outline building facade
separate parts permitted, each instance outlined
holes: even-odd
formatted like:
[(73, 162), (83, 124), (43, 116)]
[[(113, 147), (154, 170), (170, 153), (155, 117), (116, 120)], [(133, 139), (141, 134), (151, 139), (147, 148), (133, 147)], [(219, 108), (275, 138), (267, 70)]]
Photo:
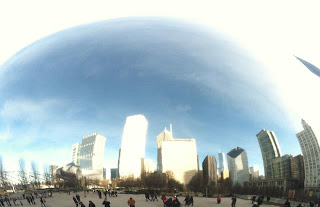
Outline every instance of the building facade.
[(119, 177), (118, 172), (118, 168), (111, 168), (110, 171), (110, 176), (111, 174), (110, 178), (113, 179), (117, 179)]
[(163, 132), (160, 133), (157, 137), (157, 171), (159, 172), (163, 172), (162, 161), (162, 142), (164, 141), (168, 141), (173, 139), (172, 134), (172, 125), (170, 125), (170, 131), (169, 131), (165, 128)]
[(79, 165), (80, 163), (80, 158), (79, 160), (80, 156), (80, 144), (78, 143), (74, 144), (73, 143), (72, 150), (72, 158), (71, 158), (73, 163), (76, 165)]
[(259, 166), (253, 166), (249, 168), (250, 177), (250, 181), (258, 180), (259, 178)]
[(139, 114), (141, 115), (136, 115), (127, 117), (123, 132), (121, 147), (119, 162), (119, 174), (120, 178), (129, 177), (133, 176), (133, 177), (137, 178), (141, 176), (141, 158), (144, 158), (145, 154), (145, 148), (148, 123), (147, 119), (143, 115)]
[(231, 178), (233, 185), (237, 184), (238, 183), (243, 186), (243, 182), (248, 181), (249, 181), (249, 176), (248, 161), (247, 154), (245, 150), (239, 147), (236, 147), (227, 154), (228, 163), (229, 169), (229, 177)]
[(303, 120), (302, 121), (303, 130), (302, 131), (296, 134), (297, 138), (298, 138), (301, 149), (303, 155), (304, 165), (304, 169), (305, 176), (304, 185), (305, 189), (318, 189), (320, 185), (320, 152), (319, 141), (316, 136), (311, 127)]
[(219, 158), (219, 169), (218, 167), (219, 171), (220, 176), (221, 174), (224, 170), (228, 170), (227, 162), (225, 156), (224, 152), (219, 152), (218, 156)]
[(172, 125), (169, 133), (166, 129), (157, 136), (158, 152), (158, 159), (157, 157), (158, 162), (161, 162), (157, 164), (158, 172), (164, 173), (168, 171), (172, 172), (176, 180), (184, 184), (188, 184), (192, 177), (197, 174), (198, 168), (197, 152), (196, 143), (196, 139), (174, 138), (172, 136)]
[(217, 164), (215, 156), (207, 155), (209, 156), (206, 156), (202, 163), (203, 181), (203, 185), (206, 186), (213, 184), (215, 187), (217, 184), (217, 176), (218, 178), (217, 169)]
[(80, 144), (79, 163), (82, 174), (87, 177), (94, 179), (103, 179), (103, 169), (104, 153), (106, 138), (103, 136), (97, 133), (92, 133), (94, 134), (87, 135), (83, 137), (81, 142)]
[(269, 178), (275, 178), (273, 174), (272, 173), (271, 164), (272, 166), (272, 161), (274, 158), (278, 158), (282, 156), (281, 154), (281, 150), (279, 145), (278, 140), (274, 132), (264, 129), (262, 129), (256, 136), (258, 140), (262, 155), (264, 167), (264, 170), (266, 179)]

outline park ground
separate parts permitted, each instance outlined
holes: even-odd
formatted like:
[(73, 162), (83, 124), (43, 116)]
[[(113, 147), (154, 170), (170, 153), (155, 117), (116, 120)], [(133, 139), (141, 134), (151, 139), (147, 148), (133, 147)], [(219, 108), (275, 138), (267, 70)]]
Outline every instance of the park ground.
[[(146, 202), (144, 195), (138, 194), (133, 195), (129, 194), (119, 194), (118, 197), (107, 197), (111, 204), (111, 207), (124, 207), (128, 206), (127, 201), (131, 196), (136, 202), (136, 207), (163, 207), (162, 199), (158, 198), (159, 201), (154, 202), (150, 201)], [(63, 193), (54, 193), (52, 198), (46, 198), (46, 207), (74, 207), (76, 206), (72, 198), (76, 193), (71, 192), (70, 195)], [(231, 198), (229, 197), (222, 198), (222, 202), (217, 205), (216, 198), (194, 197), (194, 207), (215, 207), (213, 206), (222, 207), (231, 207)], [(84, 197), (84, 192), (78, 192), (81, 198), (81, 201), (88, 207), (89, 200), (93, 201), (97, 207), (102, 206), (103, 199), (99, 199), (98, 195), (91, 192)], [(246, 200), (238, 198), (237, 200), (236, 207), (251, 207), (252, 205), (250, 200)], [(186, 205), (183, 203), (184, 197), (178, 195), (178, 198), (181, 203), (183, 207)], [(40, 203), (39, 198), (36, 198), (36, 205), (32, 205), (41, 207)], [(26, 200), (22, 200), (24, 206), (29, 206)], [(264, 204), (261, 206), (276, 207), (275, 205), (270, 205)], [(170, 198), (169, 196), (166, 198)]]

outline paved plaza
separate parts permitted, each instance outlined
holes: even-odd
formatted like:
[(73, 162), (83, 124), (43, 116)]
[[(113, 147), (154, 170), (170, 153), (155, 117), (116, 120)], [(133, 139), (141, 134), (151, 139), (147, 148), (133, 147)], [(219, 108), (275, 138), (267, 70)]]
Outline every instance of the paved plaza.
[[(111, 204), (111, 207), (124, 207), (128, 206), (127, 201), (131, 196), (136, 202), (136, 207), (164, 207), (161, 198), (158, 202), (156, 201), (154, 202), (150, 201), (146, 202), (144, 195), (119, 194), (118, 197), (107, 197)], [(52, 198), (46, 198), (46, 207), (74, 207), (76, 206), (73, 200), (72, 201), (72, 196), (76, 196), (76, 193), (72, 193), (69, 195), (65, 193), (54, 193)], [(215, 206), (220, 207), (231, 207), (231, 197), (222, 198), (222, 204), (216, 204), (216, 198), (194, 197), (194, 207), (211, 207)], [(97, 207), (102, 206), (103, 199), (99, 199), (97, 194), (93, 194), (91, 191), (85, 198), (83, 192), (79, 192), (80, 197), (82, 202), (88, 207), (89, 200), (93, 201)], [(250, 200), (237, 199), (236, 207), (251, 207), (252, 205)], [(178, 195), (178, 198), (181, 203), (183, 207), (185, 206), (183, 202), (184, 197)], [(41, 207), (40, 202), (38, 197), (36, 200), (36, 205), (31, 205), (34, 206)], [(29, 206), (26, 200), (22, 200), (24, 206)], [(261, 206), (276, 207), (273, 205), (267, 205), (265, 204)]]

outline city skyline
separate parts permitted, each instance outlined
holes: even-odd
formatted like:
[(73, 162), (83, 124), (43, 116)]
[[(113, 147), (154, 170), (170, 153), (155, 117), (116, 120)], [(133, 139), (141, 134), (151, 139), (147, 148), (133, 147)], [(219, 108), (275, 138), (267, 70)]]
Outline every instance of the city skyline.
[[(157, 156), (156, 143), (156, 136), (169, 122), (176, 126), (175, 135), (179, 137), (196, 137), (200, 163), (207, 154), (217, 154), (219, 149), (225, 153), (235, 146), (241, 146), (247, 151), (250, 165), (261, 165), (262, 160), (255, 135), (262, 127), (276, 132), (279, 138), (279, 144), (291, 143), (289, 147), (282, 151), (287, 154), (297, 155), (300, 151), (298, 142), (292, 142), (297, 131), (296, 122), (300, 121), (299, 113), (291, 108), (286, 101), (291, 103), (296, 93), (303, 96), (296, 99), (305, 100), (305, 104), (317, 104), (317, 99), (313, 102), (302, 92), (306, 88), (315, 92), (320, 82), (295, 59), (277, 59), (274, 64), (288, 65), (291, 74), (297, 75), (304, 84), (298, 86), (302, 88), (296, 91), (295, 76), (283, 85), (279, 85), (282, 77), (275, 68), (262, 63), (231, 38), (219, 31), (213, 32), (192, 23), (164, 18), (124, 18), (91, 24), (69, 29), (45, 38), (31, 45), (3, 64), (0, 77), (1, 129), (6, 134), (0, 139), (5, 143), (1, 147), (3, 159), (7, 168), (22, 156), (27, 160), (33, 160), (44, 163), (63, 165), (70, 153), (70, 146), (86, 133), (99, 132), (108, 138), (105, 158), (107, 159), (105, 166), (116, 167), (122, 128), (126, 117), (135, 114), (144, 114), (150, 122), (146, 139), (146, 156), (155, 161)], [(70, 42), (71, 46), (58, 44), (65, 41)], [(125, 38), (129, 32), (134, 40)], [(110, 29), (116, 25), (118, 30)], [(48, 157), (57, 159), (48, 161)]]

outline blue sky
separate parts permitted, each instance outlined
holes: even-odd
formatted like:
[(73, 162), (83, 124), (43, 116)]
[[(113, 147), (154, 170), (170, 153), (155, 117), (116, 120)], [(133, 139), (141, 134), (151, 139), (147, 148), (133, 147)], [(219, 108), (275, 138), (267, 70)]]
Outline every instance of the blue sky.
[[(295, 134), (300, 128), (300, 117), (304, 114), (315, 122), (310, 114), (320, 112), (316, 107), (319, 100), (304, 106), (298, 99), (310, 100), (310, 96), (301, 93), (307, 88), (311, 93), (319, 88), (319, 80), (291, 55), (269, 53), (267, 58), (262, 59), (224, 33), (180, 20), (165, 18), (123, 18), (83, 25), (56, 33), (34, 43), (20, 51), (1, 66), (0, 71), (0, 134), (1, 140), (0, 151), (6, 163), (21, 157), (47, 164), (66, 164), (70, 159), (72, 143), (80, 142), (82, 136), (98, 131), (107, 138), (105, 153), (106, 167), (116, 167), (124, 123), (127, 116), (138, 114), (143, 114), (149, 122), (146, 150), (146, 157), (156, 161), (156, 136), (172, 122), (174, 137), (196, 138), (200, 164), (206, 155), (217, 155), (219, 149), (226, 153), (238, 145), (247, 151), (250, 165), (259, 165), (262, 170), (261, 152), (255, 135), (263, 128), (274, 131), (278, 138), (283, 153), (295, 155), (301, 153)], [(301, 111), (307, 107), (309, 111), (305, 114)], [(297, 80), (303, 83), (297, 89)]]

